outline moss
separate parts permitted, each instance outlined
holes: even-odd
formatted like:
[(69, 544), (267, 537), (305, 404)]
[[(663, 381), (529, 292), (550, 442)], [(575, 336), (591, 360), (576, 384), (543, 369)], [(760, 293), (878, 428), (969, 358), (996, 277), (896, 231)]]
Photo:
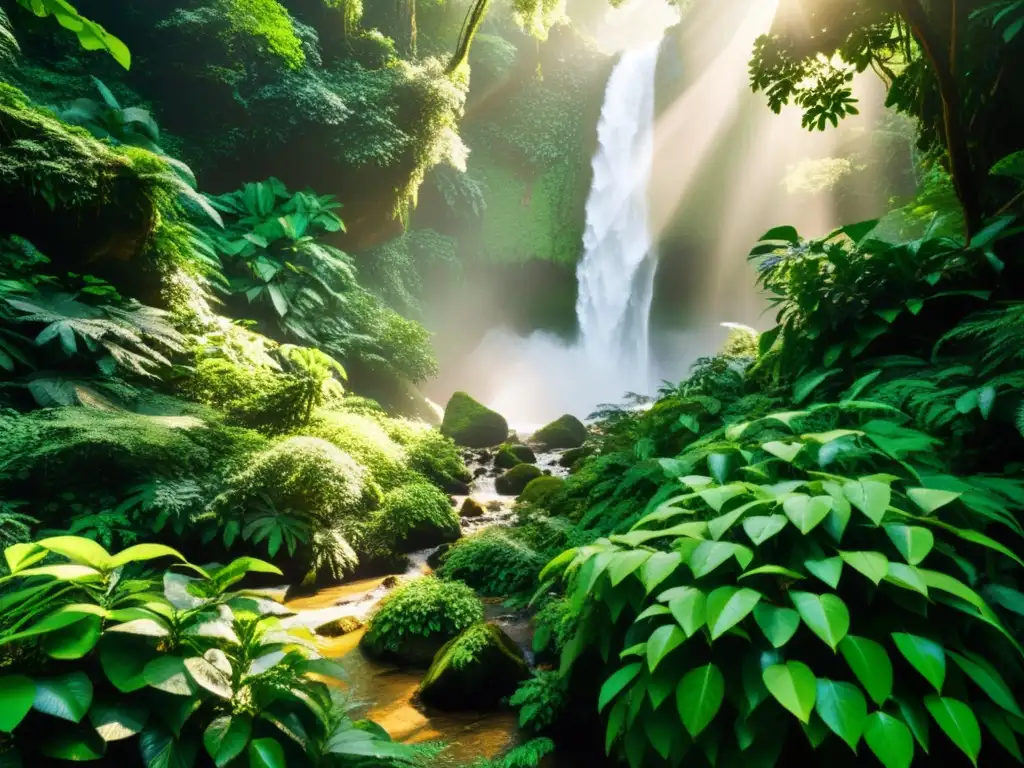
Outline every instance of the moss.
[(371, 620), (367, 631), (360, 644), (371, 656), (414, 666), (428, 666), (440, 648), (464, 630), (483, 619), (483, 605), (472, 589), (462, 583), (445, 581), (429, 576), (399, 587), (386, 597)]
[(588, 435), (586, 427), (579, 419), (567, 413), (536, 432), (532, 437), (532, 441), (548, 449), (570, 449), (582, 446)]
[(478, 502), (471, 498), (466, 498), (462, 505), (459, 513), (461, 518), (477, 518), (485, 515), (485, 508)]
[(512, 693), (520, 682), (530, 675), (522, 652), (503, 630), (491, 624), (478, 624), (466, 630), (439, 650), (419, 688), (419, 696), (426, 703), (445, 709), (462, 709), (491, 706)]
[(375, 513), (370, 535), (377, 538), (393, 551), (406, 553), (437, 546), (457, 540), (461, 535), (459, 516), (452, 507), (447, 496), (435, 487), (424, 483), (403, 486), (384, 495), (381, 510)]
[(438, 569), (438, 574), (443, 578), (463, 581), (485, 596), (504, 597), (533, 588), (538, 574), (546, 563), (546, 558), (518, 537), (516, 531), (499, 528), (488, 528), (456, 542), (448, 551)]
[(289, 68), (299, 70), (306, 61), (301, 41), (297, 35), (290, 16), (283, 6), (276, 0), (221, 0), (220, 4), (230, 25), (226, 41), (229, 47), (233, 44), (232, 37), (254, 37), (262, 39), (271, 53), (281, 58)]
[(448, 402), (441, 428), (443, 434), (453, 439), (457, 444), (468, 447), (481, 448), (497, 445), (503, 442), (508, 435), (509, 429), (504, 417), (482, 405), (465, 392), (456, 392)]
[(562, 492), (565, 482), (560, 478), (549, 476), (542, 476), (530, 481), (519, 496), (517, 501), (542, 506)]
[(562, 454), (559, 460), (559, 466), (566, 468), (572, 469), (583, 459), (590, 455), (591, 451), (584, 447), (580, 447), (567, 450)]
[(513, 496), (520, 494), (532, 480), (543, 476), (542, 472), (538, 467), (528, 464), (520, 464), (506, 472), (496, 480), (496, 488), (499, 494)]
[(441, 433), (438, 429), (431, 428), (420, 422), (398, 419), (389, 419), (381, 424), (390, 437), (406, 449), (410, 468), (422, 475), (438, 486), (449, 492), (454, 484), (468, 483), (472, 477), (455, 442)]
[(371, 477), (385, 493), (417, 479), (417, 475), (409, 466), (409, 457), (405, 448), (390, 436), (382, 423), (387, 417), (335, 411), (319, 411), (313, 425), (305, 431), (312, 435), (325, 439), (350, 455), (368, 470)]
[(507, 444), (501, 446), (495, 458), (495, 465), (501, 468), (508, 469), (522, 463), (534, 463), (537, 459), (532, 449), (525, 445)]

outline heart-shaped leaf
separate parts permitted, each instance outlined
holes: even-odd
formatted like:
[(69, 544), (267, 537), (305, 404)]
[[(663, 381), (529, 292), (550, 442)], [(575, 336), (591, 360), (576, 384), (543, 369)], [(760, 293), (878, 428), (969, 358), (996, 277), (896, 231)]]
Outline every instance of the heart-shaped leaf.
[(788, 518), (784, 515), (777, 514), (769, 516), (755, 516), (744, 519), (742, 525), (745, 532), (754, 545), (762, 544), (781, 532), (788, 523)]
[(852, 552), (848, 551), (840, 551), (840, 556), (844, 562), (869, 579), (877, 586), (886, 575), (888, 571), (888, 559), (879, 553), (867, 551)]
[(89, 711), (89, 719), (99, 736), (106, 742), (122, 740), (133, 737), (142, 731), (148, 721), (149, 713), (147, 709), (136, 704), (131, 705), (123, 704), (113, 704), (107, 701), (94, 702)]
[(911, 665), (940, 693), (945, 677), (946, 666), (945, 653), (942, 645), (926, 638), (906, 633), (892, 633), (892, 637), (898, 649)]
[(802, 534), (806, 535), (823, 522), (832, 509), (833, 501), (830, 496), (823, 496), (811, 497), (804, 494), (796, 494), (785, 500), (783, 504), (784, 512), (791, 522), (800, 530)]
[(921, 563), (934, 547), (934, 536), (931, 531), (923, 527), (898, 524), (889, 524), (884, 526), (887, 534), (908, 564), (915, 566)]
[(706, 605), (707, 623), (713, 640), (721, 636), (745, 618), (761, 600), (762, 596), (759, 592), (748, 588), (722, 587), (715, 590), (708, 596)]
[(804, 561), (804, 565), (810, 573), (834, 589), (838, 588), (843, 566), (843, 560), (839, 557), (834, 557), (825, 559)]
[(92, 702), (93, 688), (91, 681), (83, 672), (74, 672), (60, 677), (35, 681), (35, 695), (32, 707), (42, 713), (77, 723), (84, 717)]
[(913, 760), (914, 745), (910, 730), (899, 719), (879, 711), (871, 714), (868, 718), (864, 733), (866, 743), (885, 768), (909, 768)]
[(880, 525), (883, 517), (891, 501), (891, 489), (888, 484), (875, 480), (865, 479), (847, 482), (842, 488), (846, 497), (855, 507), (863, 513), (876, 525)]
[(246, 714), (214, 718), (207, 727), (203, 736), (203, 742), (207, 752), (214, 761), (217, 768), (223, 768), (242, 753), (251, 738), (252, 732), (252, 718)]
[(963, 494), (961, 493), (935, 489), (917, 488), (912, 488), (907, 490), (907, 496), (919, 507), (927, 514), (930, 514), (938, 509), (955, 501)]
[(864, 696), (856, 685), (824, 679), (818, 679), (815, 709), (823, 721), (832, 731), (846, 742), (855, 753), (867, 722), (867, 704)]
[(799, 661), (790, 661), (785, 664), (774, 665), (764, 670), (762, 675), (765, 685), (774, 698), (786, 709), (796, 716), (802, 723), (808, 723), (816, 701), (817, 681), (809, 667)]
[(846, 605), (839, 597), (830, 594), (818, 595), (812, 593), (791, 591), (790, 597), (805, 624), (821, 639), (835, 651), (849, 630), (850, 620), (849, 612)]
[(690, 736), (696, 738), (711, 722), (719, 710), (723, 701), (725, 688), (724, 676), (713, 663), (702, 667), (690, 670), (681, 680), (676, 690), (677, 707), (683, 724)]
[(764, 635), (775, 648), (779, 648), (787, 644), (799, 627), (800, 617), (798, 613), (791, 609), (774, 606), (761, 601), (754, 609), (754, 618)]
[(881, 707), (892, 694), (893, 682), (893, 670), (891, 662), (883, 646), (869, 638), (848, 635), (839, 643), (839, 649), (854, 674), (876, 704)]

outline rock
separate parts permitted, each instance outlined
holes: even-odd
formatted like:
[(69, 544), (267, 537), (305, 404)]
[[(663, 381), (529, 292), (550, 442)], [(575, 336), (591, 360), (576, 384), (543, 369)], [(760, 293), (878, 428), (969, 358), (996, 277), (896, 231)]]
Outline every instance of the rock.
[(449, 502), (450, 506), (454, 507), (458, 507), (458, 502), (455, 496), (449, 496)]
[(495, 458), (495, 463), (498, 467), (509, 469), (522, 463), (526, 463), (531, 464), (536, 462), (536, 455), (532, 449), (525, 445), (507, 444), (500, 448)]
[(403, 579), (399, 576), (395, 575), (390, 575), (383, 579), (381, 586), (388, 590), (393, 589), (403, 583)]
[(520, 648), (499, 627), (489, 624), (476, 624), (443, 646), (436, 655), (419, 688), (419, 697), (425, 703), (442, 709), (455, 710), (495, 706), (502, 698), (511, 694), (520, 683), (529, 676), (529, 670)]
[(450, 495), (459, 496), (467, 496), (470, 492), (470, 488), (467, 482), (456, 479), (449, 479), (444, 482), (443, 490)]
[(566, 414), (536, 432), (531, 438), (533, 442), (548, 450), (577, 448), (583, 445), (588, 435), (585, 425), (576, 417)]
[(499, 414), (487, 408), (463, 392), (456, 392), (447, 404), (440, 432), (452, 439), (459, 445), (472, 448), (486, 448), (498, 445), (505, 441), (509, 432), (507, 421)]
[(340, 637), (351, 633), (363, 628), (364, 622), (357, 618), (349, 615), (327, 623), (316, 628), (316, 633), (325, 637)]
[(562, 467), (571, 469), (580, 461), (590, 455), (591, 451), (583, 446), (565, 451), (561, 456), (558, 463)]
[(530, 481), (518, 497), (517, 502), (528, 503), (543, 506), (553, 497), (561, 492), (565, 484), (562, 479), (546, 475)]
[(427, 559), (427, 565), (432, 569), (436, 570), (441, 564), (445, 555), (451, 548), (451, 544), (446, 543), (441, 545), (430, 554)]
[(491, 451), (484, 450), (477, 453), (475, 457), (478, 462), (483, 463), (487, 463), (491, 461), (493, 457)]
[(479, 467), (475, 469), (473, 474), (475, 478), (477, 478), (487, 474), (489, 470), (485, 467)]
[(488, 511), (495, 512), (501, 512), (504, 508), (504, 504), (500, 501), (496, 500), (492, 500), (487, 503), (486, 508)]
[(475, 518), (484, 516), (485, 510), (478, 502), (471, 498), (467, 498), (463, 503), (460, 512), (460, 518)]
[(543, 475), (539, 468), (531, 464), (520, 464), (508, 471), (496, 480), (496, 489), (499, 494), (511, 496), (516, 496), (521, 493), (532, 480)]

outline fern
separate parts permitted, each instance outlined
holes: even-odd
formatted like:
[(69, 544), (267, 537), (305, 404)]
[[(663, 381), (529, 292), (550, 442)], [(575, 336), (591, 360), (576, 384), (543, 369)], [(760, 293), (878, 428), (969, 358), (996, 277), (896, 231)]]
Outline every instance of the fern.
[(1011, 362), (1024, 362), (1024, 302), (1011, 304), (1002, 309), (988, 310), (970, 316), (940, 339), (936, 346), (936, 352), (945, 345), (952, 342), (973, 343), (974, 347), (980, 351), (980, 359), (984, 364), (978, 373), (984, 376)]
[(31, 540), (33, 527), (40, 523), (37, 519), (29, 515), (16, 511), (26, 504), (25, 502), (0, 500), (0, 548), (6, 549), (13, 545)]
[(156, 477), (130, 489), (128, 497), (116, 508), (116, 512), (130, 515), (133, 520), (154, 533), (160, 533), (168, 524), (177, 535), (183, 535), (188, 527), (196, 518), (204, 502), (204, 494), (199, 484), (193, 479), (169, 479)]
[(471, 764), (469, 768), (537, 768), (543, 759), (554, 752), (555, 748), (554, 742), (547, 738), (537, 738), (516, 747), (501, 757), (491, 760), (482, 758)]
[(14, 34), (7, 14), (3, 8), (0, 8), (0, 59), (5, 59), (9, 61), (13, 61), (18, 53), (20, 53), (20, 47)]

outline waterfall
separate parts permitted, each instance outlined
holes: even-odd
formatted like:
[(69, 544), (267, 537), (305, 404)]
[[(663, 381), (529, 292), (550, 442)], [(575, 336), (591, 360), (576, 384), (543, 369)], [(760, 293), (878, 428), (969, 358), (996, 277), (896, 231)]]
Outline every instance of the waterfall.
[(576, 309), (580, 332), (580, 346), (592, 375), (597, 374), (607, 385), (607, 396), (614, 400), (627, 391), (646, 392), (650, 385), (649, 322), (653, 291), (654, 269), (653, 246), (648, 217), (648, 187), (652, 170), (655, 105), (655, 78), (660, 42), (624, 53), (609, 78), (598, 128), (599, 147), (593, 160), (593, 179), (586, 208), (584, 254), (577, 268), (579, 291)]

